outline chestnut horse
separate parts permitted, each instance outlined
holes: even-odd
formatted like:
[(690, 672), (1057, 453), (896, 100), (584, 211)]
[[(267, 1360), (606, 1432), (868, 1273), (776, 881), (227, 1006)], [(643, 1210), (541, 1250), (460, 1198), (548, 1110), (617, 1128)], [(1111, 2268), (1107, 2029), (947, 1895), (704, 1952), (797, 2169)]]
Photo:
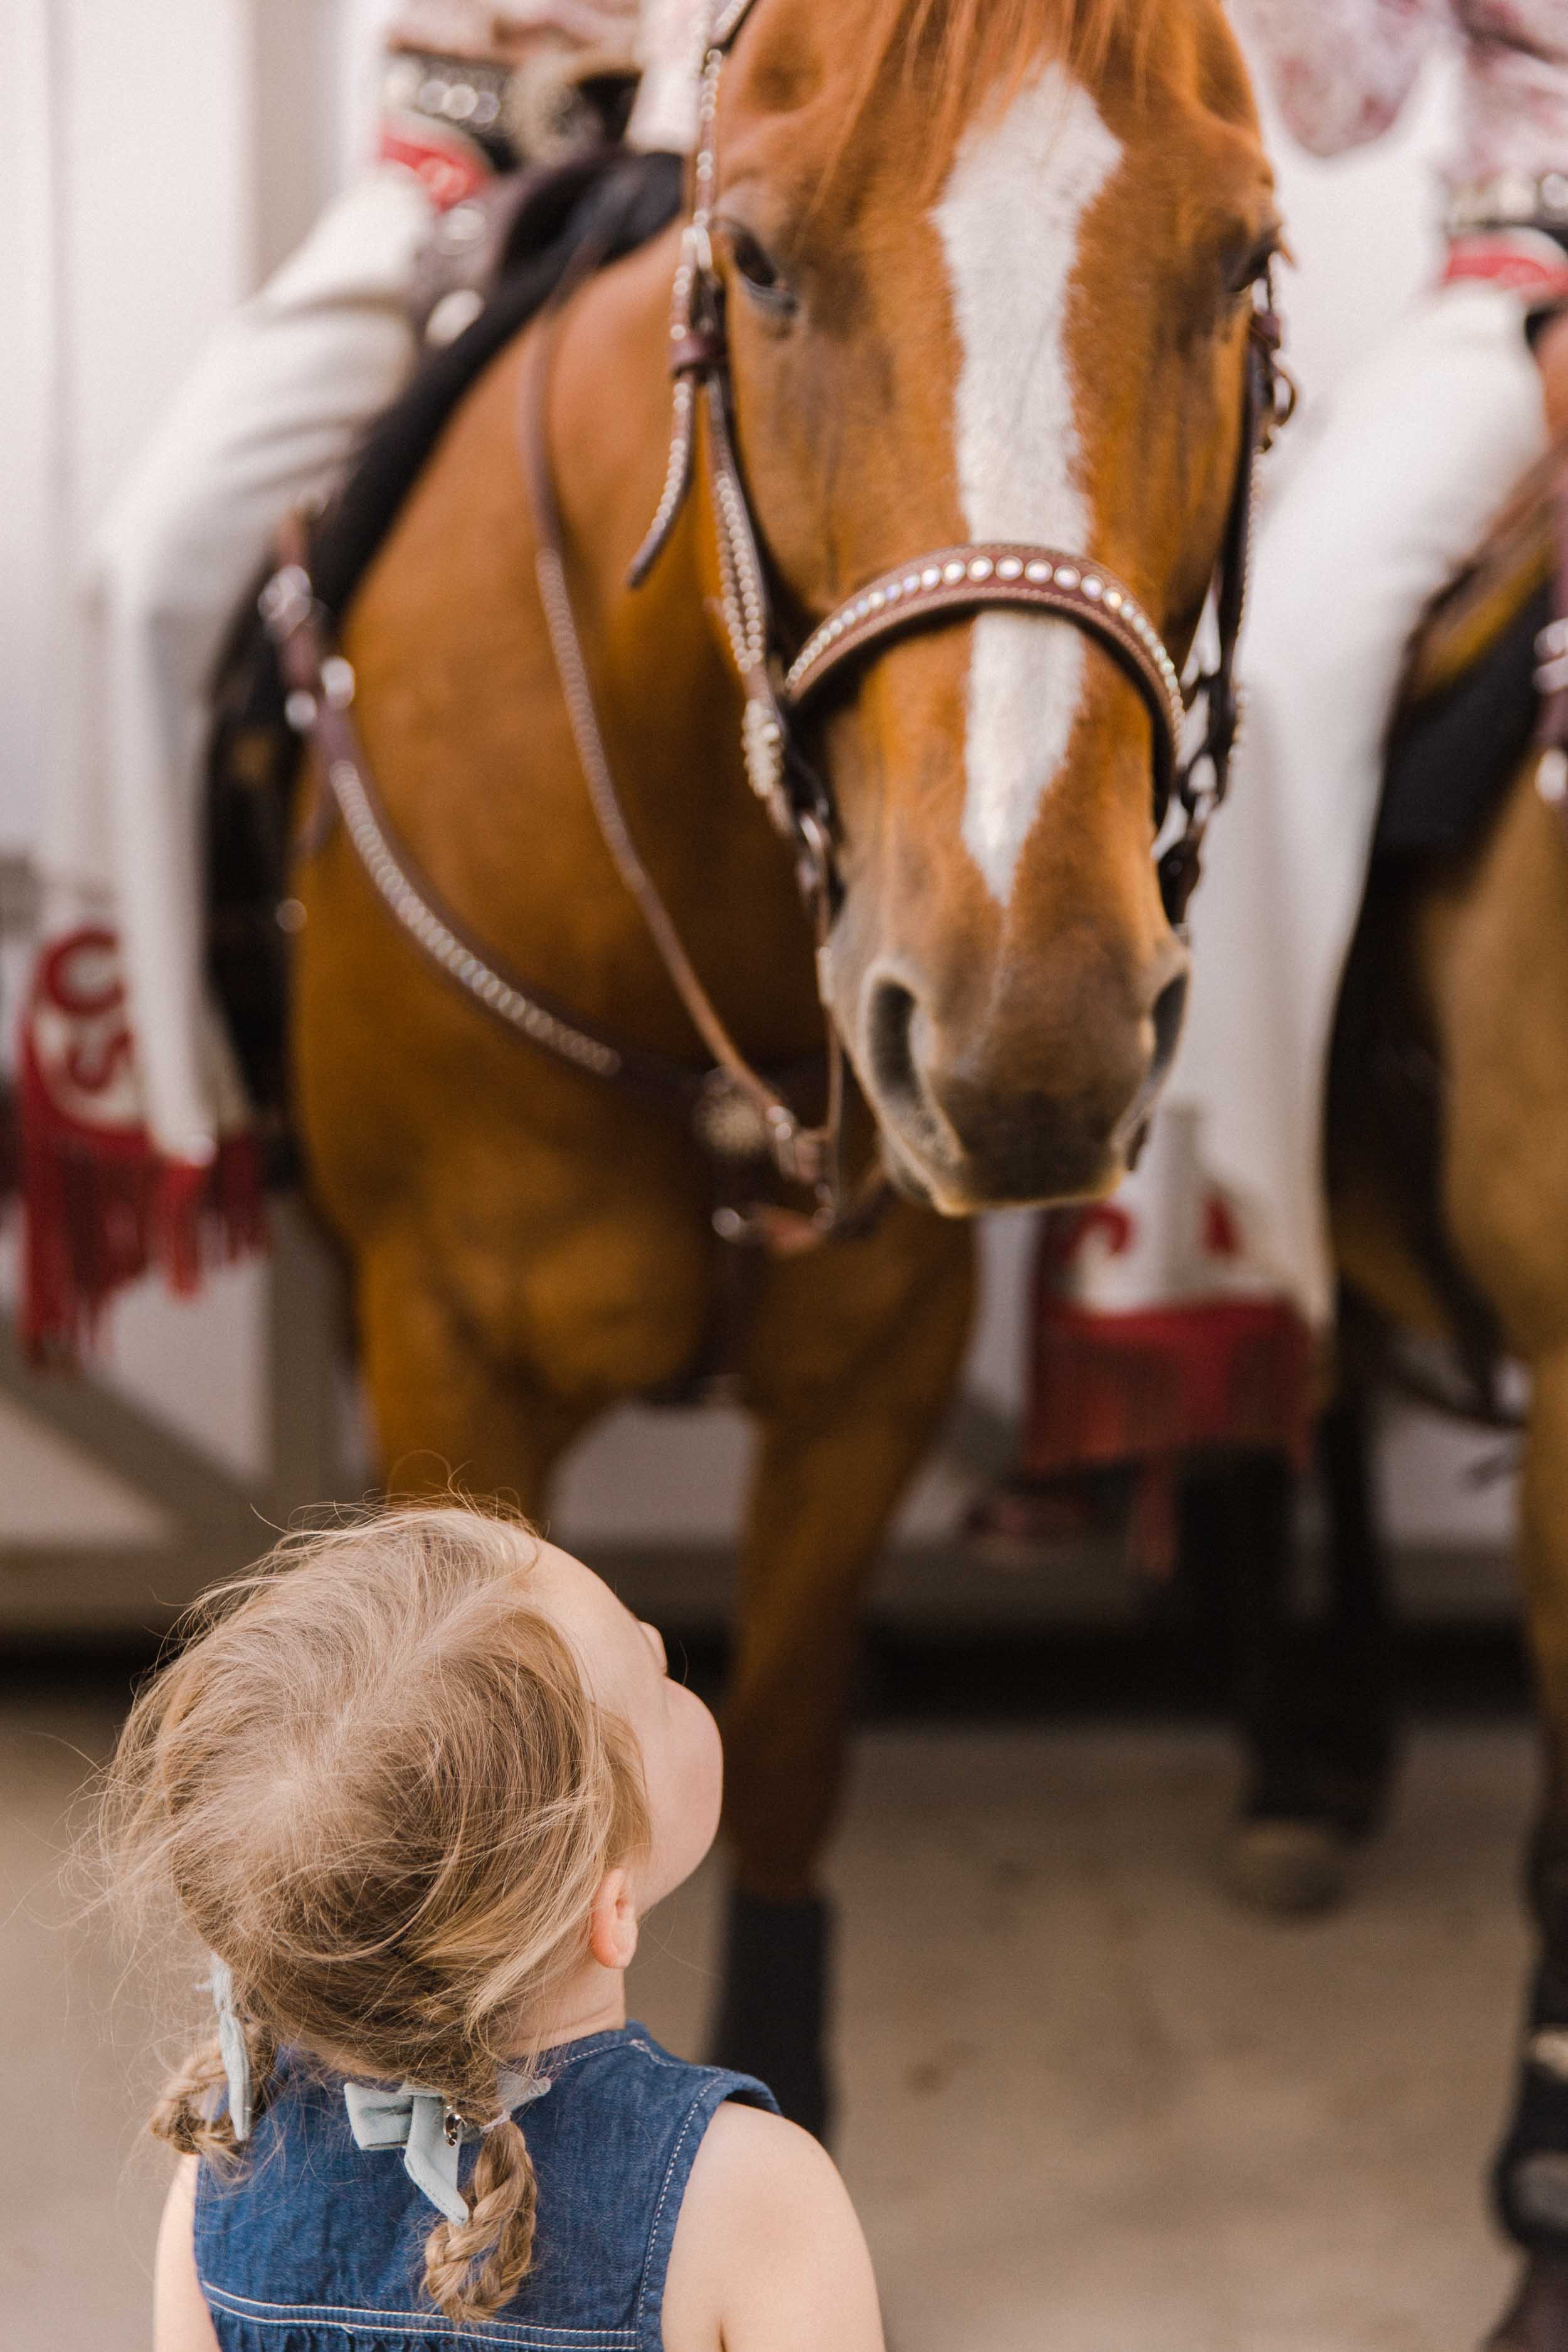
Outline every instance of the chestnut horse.
[[(1176, 1041), (1186, 955), (1156, 880), (1150, 692), (1103, 640), (1042, 611), (944, 609), (876, 649), (823, 705), (814, 751), (831, 794), (839, 896), (818, 957), (785, 849), (749, 786), (718, 604), (712, 482), (685, 505), (645, 586), (626, 576), (661, 493), (670, 437), (669, 307), (681, 242), (674, 231), (590, 278), (490, 368), (462, 404), (356, 599), (345, 634), (360, 738), (390, 829), (464, 929), (587, 1029), (697, 1068), (703, 1048), (593, 814), (536, 584), (537, 530), (519, 455), (519, 408), (551, 337), (542, 431), (587, 677), (630, 835), (731, 1034), (755, 1067), (783, 1070), (821, 1057), (820, 988), (870, 1113), (850, 1129), (858, 1167), (879, 1139), (900, 1193), (873, 1229), (799, 1255), (751, 1252), (733, 1364), (758, 1431), (726, 1724), (734, 1901), (721, 2049), (770, 2078), (797, 2116), (821, 2121), (819, 1858), (842, 1777), (853, 1628), (875, 1549), (948, 1400), (971, 1321), (973, 1213), (1113, 1187)], [(724, 63), (710, 237), (740, 460), (779, 609), (797, 646), (845, 597), (925, 549), (1028, 541), (1093, 559), (1184, 658), (1221, 555), (1247, 436), (1254, 288), (1276, 241), (1270, 177), (1240, 56), (1215, 0), (756, 0)], [(457, 1475), (542, 1516), (559, 1457), (615, 1401), (669, 1388), (700, 1358), (735, 1254), (715, 1237), (711, 1167), (687, 1124), (509, 1034), (399, 931), (344, 826), (301, 845), (293, 1052), (299, 1121), (315, 1197), (351, 1254), (364, 1367), (387, 1477), (401, 1488)]]
[[(1531, 751), (1471, 847), (1440, 861), (1374, 872), (1347, 977), (1329, 1097), (1328, 1170), (1334, 1249), (1351, 1297), (1387, 1323), (1449, 1345), (1479, 1330), (1530, 1370), (1531, 1385), (1524, 1452), (1521, 1528), (1527, 1622), (1544, 1720), (1542, 1792), (1527, 1883), (1541, 1944), (1512, 2115), (1494, 2180), (1500, 2219), (1528, 2255), (1518, 2297), (1489, 2343), (1495, 2352), (1568, 2352), (1568, 845), (1560, 787), (1568, 761)], [(1468, 575), (1440, 604), (1415, 648), (1408, 690), (1411, 715), (1435, 709), (1510, 633), (1525, 645), (1555, 574), (1555, 611), (1568, 595), (1557, 507), (1568, 457), (1568, 329), (1555, 326), (1539, 344), (1557, 446)], [(1568, 740), (1568, 701), (1560, 694), (1546, 714), (1552, 740)], [(1522, 716), (1528, 690), (1521, 672), (1515, 690)], [(1409, 1149), (1425, 1126), (1430, 1151)]]

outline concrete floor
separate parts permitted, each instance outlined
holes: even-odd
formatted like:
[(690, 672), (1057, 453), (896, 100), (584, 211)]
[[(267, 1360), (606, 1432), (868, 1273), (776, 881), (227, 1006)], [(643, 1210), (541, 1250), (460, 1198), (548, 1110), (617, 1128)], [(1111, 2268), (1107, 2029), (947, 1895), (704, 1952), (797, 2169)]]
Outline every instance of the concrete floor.
[[(898, 2352), (1468, 2352), (1500, 2304), (1510, 2266), (1483, 2218), (1479, 2179), (1504, 2094), (1525, 1947), (1512, 1894), (1531, 1786), (1531, 1742), (1523, 1729), (1445, 1729), (1415, 1739), (1394, 1828), (1368, 1862), (1357, 1902), (1337, 1920), (1286, 1929), (1239, 1917), (1213, 1889), (1210, 1860), (1233, 1784), (1226, 1743), (1206, 1732), (1142, 1728), (879, 1733), (868, 1738), (833, 1875), (843, 1901), (843, 2163), (873, 2243)], [(0, 1986), (5, 2125), (0, 2135), (0, 2345), (14, 2352), (132, 2352), (148, 2342), (148, 2263), (163, 2166), (137, 2135), (151, 2061), (101, 1933), (63, 1918), (55, 1875), (68, 1811), (113, 1731), (109, 1709), (28, 1702), (0, 1708)], [(678, 2050), (700, 2047), (715, 1885), (704, 1877), (649, 1924), (635, 2007)]]

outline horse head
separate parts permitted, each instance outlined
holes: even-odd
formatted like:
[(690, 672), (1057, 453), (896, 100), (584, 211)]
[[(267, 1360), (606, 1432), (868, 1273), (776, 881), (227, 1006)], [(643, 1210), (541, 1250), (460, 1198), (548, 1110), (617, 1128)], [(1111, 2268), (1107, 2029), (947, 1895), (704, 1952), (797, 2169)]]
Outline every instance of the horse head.
[[(972, 542), (1029, 542), (1068, 551), (1125, 584), (1179, 661), (1194, 643), (1243, 460), (1252, 292), (1278, 238), (1271, 180), (1243, 65), (1218, 0), (839, 0), (828, 7), (762, 0), (750, 13), (721, 81), (710, 242), (722, 306), (738, 455), (786, 628), (802, 642), (856, 590), (929, 550)], [(1117, 1182), (1178, 1041), (1186, 984), (1187, 948), (1165, 911), (1152, 860), (1157, 743), (1147, 695), (1100, 637), (1040, 611), (937, 611), (843, 667), (812, 714), (812, 750), (831, 793), (841, 894), (819, 961), (823, 991), (881, 1128), (890, 1171), (905, 1191), (947, 1213), (1103, 1192)]]

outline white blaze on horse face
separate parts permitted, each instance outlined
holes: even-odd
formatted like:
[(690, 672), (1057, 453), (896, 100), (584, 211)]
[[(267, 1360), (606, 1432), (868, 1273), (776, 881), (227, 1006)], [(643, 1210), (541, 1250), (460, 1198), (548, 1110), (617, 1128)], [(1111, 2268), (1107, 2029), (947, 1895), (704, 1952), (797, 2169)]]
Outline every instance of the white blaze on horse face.
[[(1063, 67), (1052, 65), (995, 120), (979, 122), (967, 133), (933, 218), (943, 244), (963, 360), (955, 397), (957, 477), (967, 531), (971, 539), (1026, 541), (1083, 555), (1092, 551), (1092, 518), (1080, 485), (1080, 444), (1067, 329), (1084, 216), (1117, 169), (1124, 152), (1087, 91)], [(1068, 751), (1083, 689), (1087, 646), (1079, 629), (1023, 614), (984, 613), (974, 625), (968, 701), (963, 839), (997, 902), (1008, 901), (1023, 845)]]

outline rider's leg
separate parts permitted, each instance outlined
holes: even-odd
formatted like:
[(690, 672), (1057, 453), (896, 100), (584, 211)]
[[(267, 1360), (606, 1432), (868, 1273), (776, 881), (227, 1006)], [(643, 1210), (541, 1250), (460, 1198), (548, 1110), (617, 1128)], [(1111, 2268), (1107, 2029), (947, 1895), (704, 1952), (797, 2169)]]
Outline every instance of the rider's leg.
[(1517, 297), (1473, 283), (1438, 291), (1415, 308), (1379, 353), (1346, 383), (1326, 424), (1289, 478), (1261, 535), (1242, 663), (1249, 715), (1230, 803), (1212, 832), (1205, 881), (1194, 905), (1194, 964), (1188, 1031), (1170, 1093), (1193, 1095), (1205, 1108), (1204, 1156), (1254, 1226), (1248, 1243), (1318, 1320), (1328, 1321), (1333, 1298), (1320, 1171), (1324, 1063), (1339, 976), (1360, 901), (1379, 790), (1382, 748), (1407, 642), (1426, 604), (1463, 566), (1545, 438), (1541, 385)]
[(149, 1123), (158, 1147), (176, 1158), (204, 1158), (212, 1118), (199, 1084), (199, 782), (206, 685), (223, 635), (283, 512), (330, 486), (365, 425), (403, 387), (416, 353), (404, 306), (416, 255), (432, 217), (430, 201), (413, 174), (385, 167), (367, 173), (329, 210), (300, 250), (222, 331), (172, 407), (100, 531), (88, 579), (89, 689), (99, 737), (89, 754), (105, 800), (132, 1004), (157, 1013), (137, 1024)]
[[(1298, 460), (1262, 531), (1242, 665), (1250, 709), (1231, 802), (1210, 835), (1206, 874), (1192, 910), (1195, 953), (1187, 1037), (1170, 1087), (1202, 1106), (1202, 1157), (1244, 1223), (1247, 1257), (1324, 1325), (1334, 1304), (1321, 1179), (1321, 1123), (1327, 1048), (1342, 968), (1358, 911), (1380, 788), (1381, 751), (1407, 642), (1426, 604), (1465, 562), (1545, 439), (1542, 388), (1515, 297), (1471, 285), (1434, 294), (1404, 321), (1386, 347), (1346, 383), (1328, 423)], [(1321, 1690), (1288, 1717), (1279, 1706), (1279, 1665), (1287, 1622), (1282, 1528), (1246, 1537), (1232, 1567), (1238, 1587), (1237, 1640), (1255, 1706), (1242, 1711), (1253, 1782), (1227, 1855), (1231, 1880), (1270, 1906), (1331, 1890), (1343, 1867), (1327, 1868), (1339, 1831), (1313, 1793), (1332, 1787), (1338, 1739), (1325, 1737), (1322, 1710), (1343, 1710), (1352, 1685), (1363, 1695), (1344, 1720), (1357, 1777), (1374, 1792), (1387, 1763), (1385, 1703), (1379, 1690), (1374, 1547), (1347, 1535), (1355, 1509), (1335, 1510), (1334, 1567), (1349, 1580), (1326, 1625)]]

